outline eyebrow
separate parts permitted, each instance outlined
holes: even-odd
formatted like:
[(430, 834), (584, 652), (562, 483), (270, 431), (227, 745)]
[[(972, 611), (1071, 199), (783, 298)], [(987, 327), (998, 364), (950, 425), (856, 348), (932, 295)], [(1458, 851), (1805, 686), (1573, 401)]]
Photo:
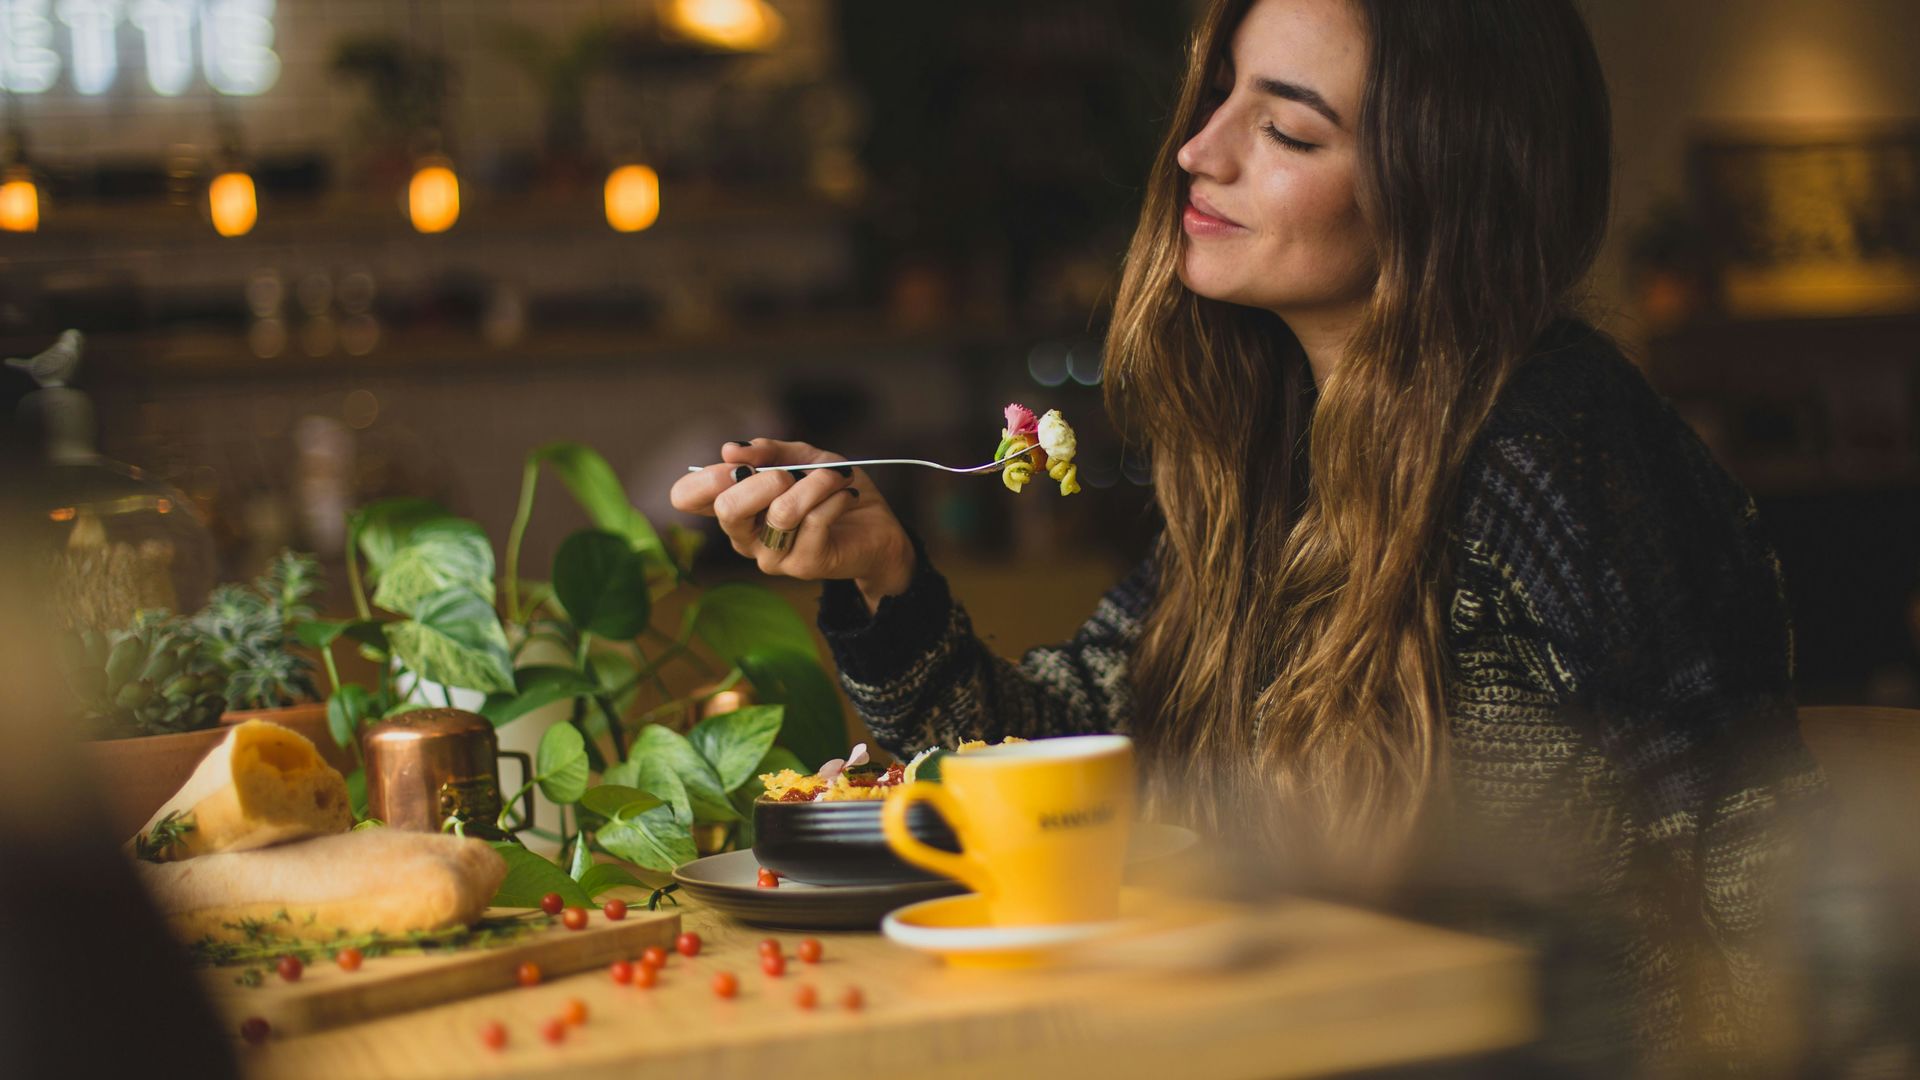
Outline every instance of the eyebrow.
[(1318, 112), (1337, 127), (1344, 129), (1344, 125), (1339, 115), (1316, 90), (1296, 84), (1266, 77), (1255, 79), (1255, 87), (1272, 96), (1302, 104)]

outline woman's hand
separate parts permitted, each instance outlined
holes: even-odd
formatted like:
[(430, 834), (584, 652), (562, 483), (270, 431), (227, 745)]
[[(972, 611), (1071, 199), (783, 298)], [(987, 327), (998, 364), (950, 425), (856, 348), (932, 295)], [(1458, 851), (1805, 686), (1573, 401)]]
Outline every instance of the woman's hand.
[[(906, 591), (913, 570), (914, 554), (905, 531), (865, 474), (851, 467), (817, 469), (799, 473), (778, 472), (752, 473), (752, 467), (846, 460), (803, 443), (758, 438), (748, 443), (725, 443), (721, 463), (682, 477), (672, 486), (671, 503), (679, 511), (714, 516), (738, 553), (754, 560), (762, 572), (805, 580), (848, 579), (856, 583), (872, 612), (882, 597)], [(794, 532), (793, 541), (782, 551), (763, 543), (762, 526)]]

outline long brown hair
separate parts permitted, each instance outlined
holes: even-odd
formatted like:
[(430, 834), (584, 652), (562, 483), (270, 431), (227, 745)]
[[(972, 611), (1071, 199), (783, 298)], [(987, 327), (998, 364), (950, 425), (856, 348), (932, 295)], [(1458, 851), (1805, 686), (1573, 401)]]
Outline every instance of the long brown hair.
[(1166, 528), (1157, 554), (1160, 588), (1133, 663), (1137, 737), (1149, 766), (1149, 796), (1166, 811), (1228, 833), (1253, 823), (1267, 840), (1335, 842), (1334, 851), (1397, 852), (1443, 787), (1447, 742), (1444, 537), (1449, 505), (1470, 446), (1527, 347), (1569, 306), (1604, 234), (1610, 199), (1610, 113), (1604, 80), (1587, 29), (1569, 0), (1353, 0), (1371, 44), (1358, 121), (1359, 203), (1377, 254), (1378, 279), (1337, 371), (1313, 388), (1299, 343), (1276, 314), (1197, 297), (1178, 278), (1186, 181), (1175, 153), (1204, 123), (1232, 35), (1253, 0), (1215, 0), (1197, 28), (1173, 121), (1159, 152), (1128, 254), (1106, 349), (1108, 407), (1133, 438), (1178, 452), (1154, 453), (1153, 477)]

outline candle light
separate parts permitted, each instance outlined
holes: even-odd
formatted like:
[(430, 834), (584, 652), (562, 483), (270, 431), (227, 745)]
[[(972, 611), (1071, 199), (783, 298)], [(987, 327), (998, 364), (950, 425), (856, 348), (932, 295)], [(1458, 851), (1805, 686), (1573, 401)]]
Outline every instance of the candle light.
[(209, 187), (209, 202), (212, 220), (217, 233), (224, 237), (235, 237), (244, 235), (251, 231), (257, 221), (257, 200), (254, 182), (249, 174), (239, 171), (229, 171), (216, 176)]
[(460, 196), (458, 179), (446, 158), (434, 157), (423, 160), (410, 181), (408, 192), (409, 216), (414, 228), (422, 233), (440, 233), (449, 229), (457, 222), (460, 212)]
[(653, 225), (659, 216), (660, 206), (659, 178), (655, 170), (645, 165), (629, 164), (613, 170), (605, 183), (605, 211), (608, 222), (615, 230), (628, 233), (642, 231)]
[(38, 190), (30, 172), (22, 167), (14, 167), (5, 173), (4, 181), (0, 183), (0, 230), (12, 232), (37, 232), (40, 218)]

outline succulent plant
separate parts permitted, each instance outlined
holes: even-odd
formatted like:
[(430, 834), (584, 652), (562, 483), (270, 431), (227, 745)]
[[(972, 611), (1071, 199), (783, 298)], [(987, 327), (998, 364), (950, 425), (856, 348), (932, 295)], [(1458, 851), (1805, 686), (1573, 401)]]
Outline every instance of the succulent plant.
[(292, 652), (291, 621), (313, 617), (313, 609), (304, 602), (320, 587), (319, 566), (310, 556), (283, 550), (252, 585), (228, 584), (214, 588), (204, 609), (194, 616), (190, 624), (212, 662), (227, 675), (225, 690), (228, 706), (234, 709), (273, 708), (317, 697), (310, 662)]
[(200, 639), (180, 620), (158, 609), (138, 612), (129, 628), (104, 635), (89, 629), (78, 630), (73, 636), (68, 675), (83, 706), (85, 724), (94, 738), (110, 738), (189, 731), (214, 726), (225, 708), (227, 676), (206, 654)]

